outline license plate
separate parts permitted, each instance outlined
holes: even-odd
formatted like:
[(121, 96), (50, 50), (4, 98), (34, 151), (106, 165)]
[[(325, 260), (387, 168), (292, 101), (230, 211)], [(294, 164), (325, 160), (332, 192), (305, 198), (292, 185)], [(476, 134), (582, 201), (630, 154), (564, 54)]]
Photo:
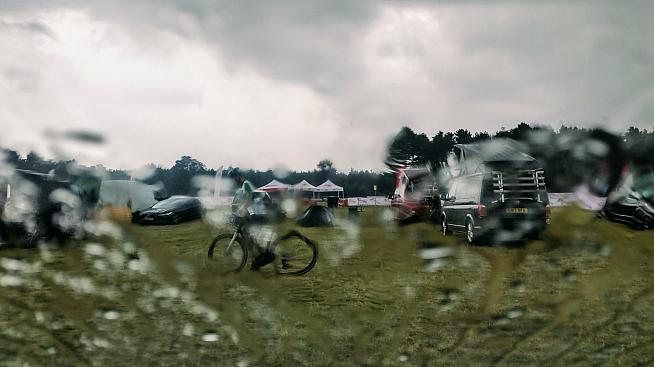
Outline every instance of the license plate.
[(528, 209), (526, 208), (508, 208), (505, 210), (509, 213), (515, 213), (524, 214), (528, 213)]

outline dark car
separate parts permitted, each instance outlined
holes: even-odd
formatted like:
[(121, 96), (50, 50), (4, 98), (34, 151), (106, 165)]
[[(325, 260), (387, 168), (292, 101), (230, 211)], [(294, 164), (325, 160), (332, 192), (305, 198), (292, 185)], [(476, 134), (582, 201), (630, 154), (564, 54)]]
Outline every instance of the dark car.
[(525, 237), (536, 238), (549, 222), (549, 203), (545, 185), (543, 170), (516, 170), (514, 171), (493, 171), (486, 173), (478, 173), (457, 177), (450, 180), (448, 193), (443, 199), (441, 221), (443, 234), (453, 231), (465, 233), (467, 242), (472, 243), (480, 239), (488, 240), (497, 243), (516, 241)]
[(654, 206), (635, 192), (613, 201), (607, 203), (602, 213), (610, 220), (616, 222), (625, 224), (634, 229), (642, 230), (654, 228)]
[(82, 224), (89, 216), (90, 210), (98, 200), (99, 180), (94, 177), (81, 175), (71, 176), (65, 179), (57, 176), (53, 173), (48, 174), (28, 170), (16, 169), (13, 175), (8, 177), (0, 177), (0, 248), (5, 244), (23, 247), (34, 247), (40, 239), (56, 240), (61, 243), (72, 237), (82, 238), (84, 232)]
[(200, 201), (197, 197), (183, 196), (173, 196), (155, 204), (150, 208), (141, 212), (138, 219), (139, 224), (176, 224), (196, 219), (201, 218), (203, 209)]
[(623, 181), (622, 185), (613, 193), (608, 198), (602, 213), (606, 218), (612, 221), (625, 224), (634, 229), (644, 230), (654, 228), (654, 172), (639, 173), (634, 169)]

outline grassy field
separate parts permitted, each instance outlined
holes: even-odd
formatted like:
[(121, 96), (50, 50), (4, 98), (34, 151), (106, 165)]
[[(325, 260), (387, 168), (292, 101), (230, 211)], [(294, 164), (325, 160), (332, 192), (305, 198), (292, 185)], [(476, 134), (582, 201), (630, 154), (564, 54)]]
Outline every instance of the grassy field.
[[(654, 365), (654, 336), (654, 232), (634, 232), (622, 226), (596, 219), (591, 213), (571, 208), (554, 213), (552, 224), (541, 240), (514, 248), (464, 246), (462, 236), (441, 236), (435, 226), (425, 223), (399, 227), (387, 221), (385, 211), (367, 208), (357, 220), (348, 220), (346, 211), (338, 210), (338, 227), (299, 229), (319, 244), (320, 258), (314, 270), (303, 277), (278, 277), (269, 269), (224, 276), (205, 266), (206, 247), (214, 234), (230, 229), (198, 221), (174, 226), (99, 226), (94, 230), (102, 235), (91, 242), (72, 243), (62, 248), (0, 252), (0, 366), (46, 365), (269, 366), (399, 366)], [(293, 226), (290, 222), (279, 225), (278, 234)]]

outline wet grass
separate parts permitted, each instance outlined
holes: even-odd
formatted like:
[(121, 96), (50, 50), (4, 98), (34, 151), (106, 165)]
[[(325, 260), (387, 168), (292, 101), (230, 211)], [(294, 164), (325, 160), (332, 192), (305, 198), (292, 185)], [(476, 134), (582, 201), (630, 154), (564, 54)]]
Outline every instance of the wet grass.
[[(440, 236), (437, 227), (424, 222), (400, 228), (384, 220), (380, 209), (366, 209), (359, 218), (349, 221), (346, 211), (337, 211), (340, 225), (335, 228), (300, 228), (301, 232), (319, 243), (320, 255), (316, 268), (303, 277), (279, 277), (270, 269), (224, 276), (204, 264), (209, 239), (230, 227), (215, 227), (199, 221), (173, 226), (154, 227), (124, 226), (125, 237), (118, 240), (103, 236), (96, 240), (103, 250), (86, 251), (85, 242), (50, 251), (17, 251), (0, 253), (1, 257), (37, 266), (15, 270), (5, 262), (0, 276), (17, 276), (22, 284), (0, 287), (0, 365), (133, 365), (208, 365), (311, 366), (390, 365), (418, 366), (503, 365), (648, 365), (654, 357), (654, 282), (650, 279), (654, 266), (654, 233), (638, 232), (596, 218), (590, 213), (572, 208), (555, 213), (552, 224), (541, 240), (513, 248), (464, 246), (461, 235)], [(277, 228), (279, 234), (293, 226), (288, 221)], [(429, 258), (428, 249), (441, 249), (433, 253), (443, 257)]]

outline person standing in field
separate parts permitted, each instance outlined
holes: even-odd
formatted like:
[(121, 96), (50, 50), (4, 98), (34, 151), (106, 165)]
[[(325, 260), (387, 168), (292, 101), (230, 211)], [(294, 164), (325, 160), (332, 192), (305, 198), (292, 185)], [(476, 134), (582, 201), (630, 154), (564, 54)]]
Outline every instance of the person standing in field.
[[(232, 179), (241, 188), (236, 191), (232, 207), (233, 214), (242, 221), (244, 226), (244, 231), (250, 238), (257, 237), (254, 233), (270, 232), (272, 235), (272, 229), (261, 226), (254, 228), (256, 223), (261, 224), (265, 223), (267, 218), (265, 213), (261, 213), (260, 210), (255, 210), (254, 193), (254, 187), (252, 183), (244, 177), (238, 168), (234, 168), (228, 171), (227, 176)], [(264, 240), (259, 239), (252, 241), (260, 246), (259, 250), (260, 252), (254, 259), (252, 265), (252, 270), (257, 270), (261, 267), (274, 261), (274, 255), (268, 250)]]

